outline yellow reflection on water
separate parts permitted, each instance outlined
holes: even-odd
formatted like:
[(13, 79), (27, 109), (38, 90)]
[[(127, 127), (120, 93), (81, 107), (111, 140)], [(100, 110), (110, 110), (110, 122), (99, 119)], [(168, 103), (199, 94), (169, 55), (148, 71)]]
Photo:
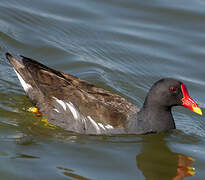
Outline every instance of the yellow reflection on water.
[(163, 137), (160, 137), (155, 135), (153, 136), (149, 136), (145, 137), (142, 148), (142, 150), (140, 154), (136, 156), (137, 165), (138, 167), (146, 178), (146, 180), (159, 180), (164, 179), (169, 180), (183, 180), (187, 177), (194, 176), (195, 174), (195, 169), (196, 168), (192, 167), (192, 163), (196, 160), (195, 159), (189, 156), (183, 154), (172, 152), (167, 145)]

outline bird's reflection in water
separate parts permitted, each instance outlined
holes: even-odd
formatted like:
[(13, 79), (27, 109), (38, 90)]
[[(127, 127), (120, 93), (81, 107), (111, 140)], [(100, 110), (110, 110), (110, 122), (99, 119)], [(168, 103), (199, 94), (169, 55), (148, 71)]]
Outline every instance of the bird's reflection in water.
[(141, 153), (136, 157), (137, 165), (147, 180), (158, 180), (162, 179), (171, 180), (182, 180), (186, 178), (187, 177), (194, 176), (195, 172), (195, 169), (191, 166), (194, 161), (194, 159), (193, 158), (182, 154), (176, 153), (171, 151), (167, 145), (165, 140), (164, 135), (151, 135), (144, 137), (144, 139)]

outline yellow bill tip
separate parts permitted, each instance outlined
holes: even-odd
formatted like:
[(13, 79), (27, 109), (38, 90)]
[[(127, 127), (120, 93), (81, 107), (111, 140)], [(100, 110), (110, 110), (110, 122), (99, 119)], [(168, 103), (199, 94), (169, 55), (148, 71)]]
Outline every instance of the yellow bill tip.
[(194, 112), (198, 114), (202, 115), (202, 110), (198, 107), (196, 106), (195, 108), (194, 106), (192, 107)]

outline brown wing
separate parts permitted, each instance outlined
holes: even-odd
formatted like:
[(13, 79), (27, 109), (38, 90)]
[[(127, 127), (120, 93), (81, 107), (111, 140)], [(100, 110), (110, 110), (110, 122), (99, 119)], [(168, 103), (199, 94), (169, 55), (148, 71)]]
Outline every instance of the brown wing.
[(137, 109), (136, 106), (127, 101), (126, 99), (102, 89), (98, 88), (93, 85), (86, 82), (76, 77), (57, 71), (39, 63), (29, 58), (23, 57), (23, 63), (31, 75), (37, 86), (47, 98), (54, 97), (67, 102), (69, 101), (73, 103), (78, 108), (80, 113), (81, 113), (85, 116), (90, 116), (98, 122), (102, 122), (110, 124), (114, 126), (123, 125), (125, 120), (127, 116), (131, 114), (136, 113)]
[[(125, 127), (125, 123), (128, 116), (133, 114), (137, 112), (138, 110), (135, 105), (129, 102), (124, 98), (97, 87), (71, 75), (60, 72), (50, 68), (31, 59), (22, 56), (23, 60), (24, 71), (28, 74), (23, 76), (28, 76), (32, 79), (30, 82), (38, 91), (41, 98), (32, 96), (32, 91), (31, 94), (27, 93), (36, 104), (41, 112), (47, 114), (48, 120), (52, 118), (54, 122), (57, 117), (50, 117), (48, 114), (56, 107), (54, 102), (55, 98), (65, 103), (71, 103), (83, 117), (90, 117), (98, 123), (109, 124), (115, 127)], [(62, 122), (67, 121), (64, 115)]]

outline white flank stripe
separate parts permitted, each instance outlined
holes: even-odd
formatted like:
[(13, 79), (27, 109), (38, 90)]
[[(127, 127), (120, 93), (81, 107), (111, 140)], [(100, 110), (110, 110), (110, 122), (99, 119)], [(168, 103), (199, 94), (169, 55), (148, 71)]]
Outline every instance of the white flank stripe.
[(103, 124), (102, 123), (98, 123), (98, 124), (102, 129), (106, 130)]
[[(67, 110), (67, 106), (69, 108), (74, 118), (77, 120), (79, 116), (79, 114), (77, 110), (74, 105), (70, 102), (69, 103), (65, 103), (64, 101), (57, 99), (59, 98), (53, 97), (56, 101), (58, 103), (62, 106), (65, 111)], [(57, 112), (59, 112), (59, 110), (55, 109), (53, 109)]]
[(109, 129), (113, 129), (113, 126), (112, 126), (108, 124), (108, 125), (105, 126), (105, 128)]
[(89, 116), (87, 116), (91, 123), (92, 123), (98, 134), (100, 133), (100, 129), (96, 122)]
[(86, 130), (87, 128), (87, 126), (85, 118), (83, 116), (82, 121), (84, 123), (85, 127)]
[(19, 79), (22, 86), (27, 93), (28, 89), (32, 88), (32, 86), (24, 81), (24, 80), (16, 70), (14, 68), (15, 73), (17, 74), (18, 78)]
[(55, 111), (59, 113), (61, 112), (57, 109), (52, 109)]
[(66, 103), (65, 103), (61, 100), (60, 100), (55, 97), (53, 97), (56, 101), (58, 103), (62, 106), (65, 111), (66, 111)]
[(78, 112), (75, 107), (71, 102), (67, 103), (66, 104), (69, 108), (71, 112), (72, 113), (74, 118), (77, 120), (78, 118)]

